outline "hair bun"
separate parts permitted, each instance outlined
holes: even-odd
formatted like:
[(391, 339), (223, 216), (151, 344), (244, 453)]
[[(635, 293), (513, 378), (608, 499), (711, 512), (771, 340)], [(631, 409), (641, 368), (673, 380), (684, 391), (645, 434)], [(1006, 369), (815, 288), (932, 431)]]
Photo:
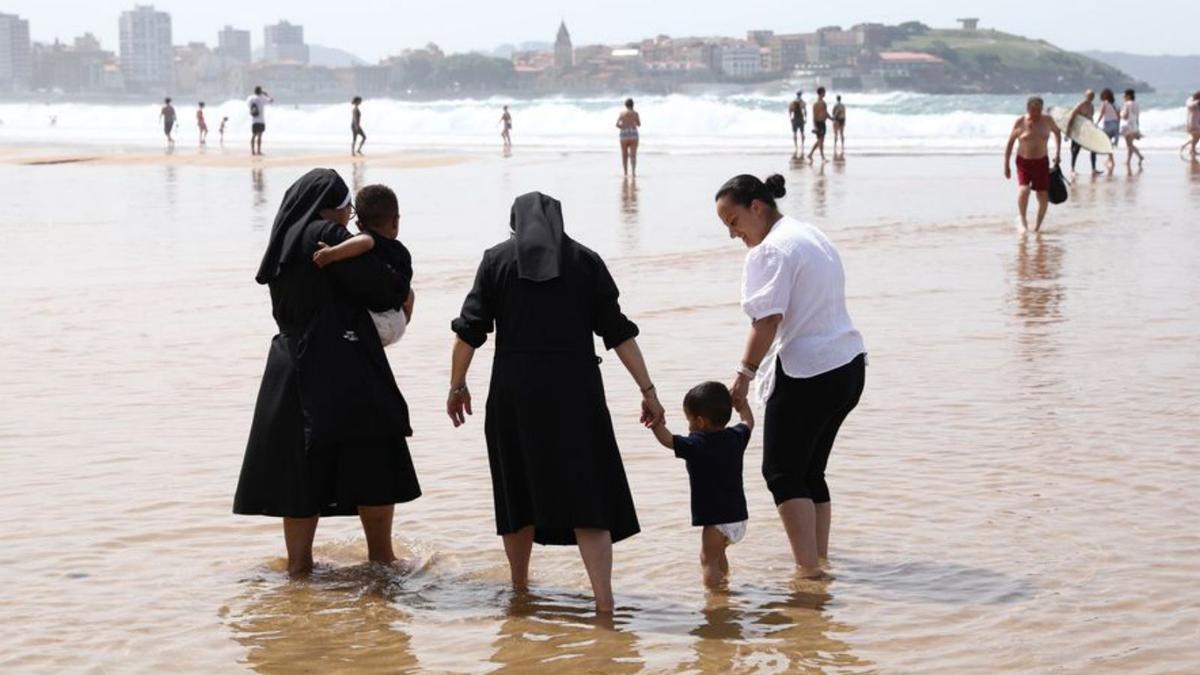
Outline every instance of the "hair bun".
[(779, 174), (772, 174), (765, 179), (764, 183), (769, 194), (776, 199), (784, 197), (786, 193), (785, 182), (785, 178)]

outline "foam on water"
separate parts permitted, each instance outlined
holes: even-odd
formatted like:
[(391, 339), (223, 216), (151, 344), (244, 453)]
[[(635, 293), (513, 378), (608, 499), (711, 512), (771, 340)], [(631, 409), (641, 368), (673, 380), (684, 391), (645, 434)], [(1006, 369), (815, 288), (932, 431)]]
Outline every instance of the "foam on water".
[[(620, 107), (618, 99), (553, 97), (521, 101), (498, 98), (413, 102), (382, 99), (366, 101), (363, 122), (373, 148), (422, 147), (465, 149), (492, 147), (497, 141), (500, 105), (513, 105), (515, 141), (521, 146), (579, 150), (610, 149), (616, 140), (615, 119)], [(1024, 96), (938, 96), (895, 92), (846, 94), (849, 142), (858, 150), (922, 152), (991, 152), (1002, 147), (1013, 120), (1023, 107)], [(790, 128), (785, 112), (792, 93), (646, 97), (637, 99), (643, 122), (643, 145), (648, 152), (747, 151), (774, 149), (789, 141)], [(127, 145), (155, 145), (161, 142), (157, 105), (113, 105), (74, 103), (0, 103), (0, 140), (9, 142), (108, 143)], [(289, 105), (283, 102), (267, 109), (268, 144), (289, 148), (342, 147), (349, 138), (349, 104)], [(1147, 148), (1174, 148), (1180, 141), (1185, 117), (1184, 94), (1165, 93), (1142, 96), (1142, 127)], [(244, 101), (232, 100), (207, 106), (207, 118), (214, 143), (221, 118), (228, 115), (227, 143), (248, 139), (249, 117)], [(196, 130), (193, 102), (177, 101), (179, 141), (193, 143)], [(1048, 105), (1072, 105), (1076, 96), (1047, 96)]]

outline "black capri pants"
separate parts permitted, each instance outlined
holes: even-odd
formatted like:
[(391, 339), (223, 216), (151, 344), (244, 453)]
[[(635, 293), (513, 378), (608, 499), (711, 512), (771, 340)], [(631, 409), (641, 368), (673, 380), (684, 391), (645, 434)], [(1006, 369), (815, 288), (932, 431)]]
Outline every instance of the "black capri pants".
[(794, 498), (810, 499), (818, 504), (831, 502), (830, 493), (825, 480), (826, 465), (841, 424), (859, 402), (865, 384), (865, 355), (860, 354), (846, 365), (810, 378), (790, 378), (784, 372), (781, 364), (777, 359), (775, 388), (767, 403), (763, 428), (764, 449), (762, 473), (777, 505)]

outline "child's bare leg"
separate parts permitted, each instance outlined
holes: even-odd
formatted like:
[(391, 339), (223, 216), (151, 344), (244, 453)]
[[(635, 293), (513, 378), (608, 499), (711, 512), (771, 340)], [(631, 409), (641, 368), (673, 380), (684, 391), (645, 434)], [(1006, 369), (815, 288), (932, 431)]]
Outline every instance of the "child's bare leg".
[(729, 542), (716, 526), (703, 526), (702, 531), (702, 545), (700, 559), (704, 584), (709, 588), (720, 588), (728, 578), (728, 561), (725, 553)]

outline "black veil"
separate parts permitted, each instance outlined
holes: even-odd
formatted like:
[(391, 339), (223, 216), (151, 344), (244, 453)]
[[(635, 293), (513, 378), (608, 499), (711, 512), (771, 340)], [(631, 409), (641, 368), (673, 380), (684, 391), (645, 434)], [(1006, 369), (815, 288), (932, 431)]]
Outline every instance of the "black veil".
[(278, 277), (288, 263), (293, 262), (300, 250), (301, 238), (304, 226), (319, 219), (319, 212), (324, 209), (335, 209), (343, 206), (348, 202), (350, 195), (349, 189), (337, 172), (331, 169), (313, 169), (296, 181), (286, 192), (274, 222), (267, 248), (256, 276), (258, 284), (266, 284)]
[(510, 226), (516, 236), (518, 253), (518, 278), (539, 282), (551, 280), (559, 276), (562, 243), (568, 239), (564, 233), (561, 205), (558, 200), (539, 192), (530, 192), (515, 198), (510, 215)]

